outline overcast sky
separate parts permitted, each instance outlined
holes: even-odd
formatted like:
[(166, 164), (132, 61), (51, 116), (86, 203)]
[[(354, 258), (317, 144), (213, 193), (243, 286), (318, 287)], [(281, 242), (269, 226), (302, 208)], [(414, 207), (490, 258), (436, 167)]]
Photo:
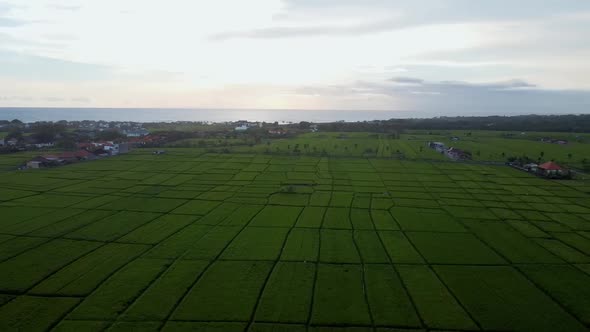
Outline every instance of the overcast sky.
[(335, 0), (96, 0), (0, 0), (0, 106), (263, 108), (427, 111), (440, 114), (587, 113), (590, 109), (590, 0)]

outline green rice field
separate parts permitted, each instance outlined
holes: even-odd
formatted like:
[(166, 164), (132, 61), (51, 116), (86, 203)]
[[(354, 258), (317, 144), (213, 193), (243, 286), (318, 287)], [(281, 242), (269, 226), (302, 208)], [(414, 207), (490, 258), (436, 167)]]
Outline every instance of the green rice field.
[[(371, 137), (371, 142), (328, 136), (313, 146), (339, 152), (328, 156), (265, 154), (266, 143), (238, 153), (217, 154), (194, 148), (166, 148), (166, 154), (156, 156), (146, 149), (111, 158), (50, 169), (0, 172), (0, 331), (348, 331), (588, 331), (590, 327), (590, 188), (586, 181), (548, 181), (505, 166), (451, 162), (431, 151), (420, 152), (421, 142)], [(273, 142), (269, 148), (282, 150), (297, 143), (304, 151), (305, 137), (296, 143), (288, 140)], [(368, 158), (361, 154), (376, 142), (386, 154)], [(403, 151), (409, 159), (392, 158), (397, 150)], [(430, 161), (420, 160), (419, 153), (433, 153)]]
[[(362, 132), (327, 132), (305, 133), (292, 138), (267, 139), (255, 145), (252, 139), (243, 138), (221, 139), (190, 139), (169, 143), (171, 147), (200, 148), (199, 143), (206, 144), (219, 152), (259, 153), (272, 154), (342, 157), (387, 158), (402, 158), (408, 160), (446, 160), (447, 156), (427, 147), (427, 143), (433, 141), (444, 143), (447, 148), (454, 147), (470, 152), (474, 161), (505, 163), (509, 157), (527, 157), (534, 161), (543, 162), (553, 160), (561, 164), (580, 169), (590, 163), (590, 135), (573, 133), (531, 133), (491, 131), (436, 131), (416, 130), (404, 132), (396, 138), (389, 134)], [(541, 137), (566, 140), (568, 144), (558, 144), (539, 141)], [(457, 136), (458, 140), (453, 142), (452, 138)]]

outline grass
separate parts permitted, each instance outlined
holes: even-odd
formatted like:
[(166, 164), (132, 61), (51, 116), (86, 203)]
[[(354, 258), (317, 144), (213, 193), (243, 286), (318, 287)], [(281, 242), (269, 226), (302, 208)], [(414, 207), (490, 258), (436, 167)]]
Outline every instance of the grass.
[[(451, 330), (472, 331), (584, 330), (590, 327), (588, 295), (590, 272), (590, 205), (588, 185), (584, 180), (565, 182), (543, 180), (501, 165), (453, 163), (419, 146), (436, 134), (409, 133), (396, 140), (370, 133), (338, 134), (318, 133), (288, 140), (271, 141), (282, 153), (265, 154), (266, 144), (240, 147), (241, 153), (212, 153), (196, 148), (168, 148), (165, 155), (155, 156), (147, 149), (112, 158), (51, 169), (0, 173), (0, 330), (94, 330), (329, 331)], [(480, 133), (482, 143), (497, 139), (492, 133)], [(327, 151), (313, 154), (313, 144)], [(397, 148), (407, 157), (403, 160), (396, 158)], [(301, 154), (287, 153), (298, 144)]]

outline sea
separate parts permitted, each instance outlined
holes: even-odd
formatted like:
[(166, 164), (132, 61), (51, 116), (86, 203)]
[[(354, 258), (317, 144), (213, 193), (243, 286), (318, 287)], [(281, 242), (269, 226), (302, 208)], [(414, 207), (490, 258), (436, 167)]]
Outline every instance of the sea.
[(187, 121), (220, 122), (243, 120), (251, 121), (276, 122), (282, 123), (306, 121), (319, 123), (326, 122), (344, 121), (349, 122), (379, 120), (385, 120), (395, 118), (431, 117), (437, 115), (405, 111), (360, 111), (326, 110), (297, 110), (275, 109), (186, 109), (164, 108), (19, 108), (2, 107), (0, 111), (0, 120), (10, 120), (17, 119), (25, 122), (48, 121), (58, 121), (62, 120), (73, 121), (89, 120), (149, 122), (168, 122)]

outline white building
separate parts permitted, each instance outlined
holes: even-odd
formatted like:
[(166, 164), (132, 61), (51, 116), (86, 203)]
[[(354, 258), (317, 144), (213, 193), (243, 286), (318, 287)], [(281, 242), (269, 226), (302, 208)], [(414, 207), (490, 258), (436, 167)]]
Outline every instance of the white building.
[(128, 137), (140, 137), (145, 136), (149, 134), (149, 131), (143, 128), (139, 128), (141, 129), (133, 130), (129, 130), (125, 131), (125, 135)]

